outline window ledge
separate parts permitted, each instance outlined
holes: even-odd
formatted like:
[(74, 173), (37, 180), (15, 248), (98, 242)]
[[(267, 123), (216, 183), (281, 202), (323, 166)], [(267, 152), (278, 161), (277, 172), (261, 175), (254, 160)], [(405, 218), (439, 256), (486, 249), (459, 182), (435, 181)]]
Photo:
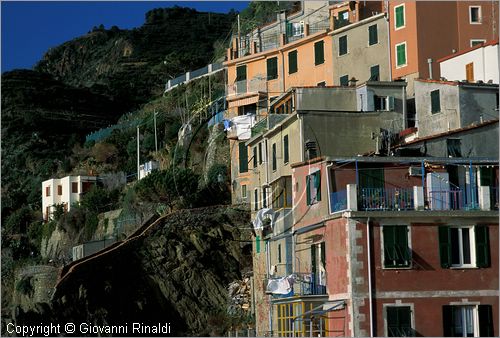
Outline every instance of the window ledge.
[(480, 269), (476, 266), (451, 266), (447, 269), (454, 270), (463, 270)]
[(390, 271), (397, 270), (411, 270), (414, 268), (411, 266), (407, 267), (382, 267), (382, 270), (386, 270)]

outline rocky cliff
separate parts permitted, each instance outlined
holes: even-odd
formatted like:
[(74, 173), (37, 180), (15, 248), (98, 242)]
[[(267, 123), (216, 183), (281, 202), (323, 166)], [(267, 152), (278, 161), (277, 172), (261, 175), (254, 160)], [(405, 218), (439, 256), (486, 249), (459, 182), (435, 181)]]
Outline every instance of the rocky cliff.
[(251, 248), (248, 211), (225, 206), (213, 207), (178, 211), (159, 219), (148, 228), (137, 232), (143, 234), (116, 246), (108, 252), (73, 267), (70, 271), (58, 284), (50, 304), (40, 305), (33, 310), (25, 312), (18, 307), (16, 317), (17, 324), (54, 323), (92, 323), (98, 325), (122, 325), (138, 322), (151, 325), (170, 323), (172, 335), (222, 335), (237, 318), (228, 315), (229, 297), (227, 290), (230, 283), (241, 278), (241, 271), (248, 270), (251, 263)]

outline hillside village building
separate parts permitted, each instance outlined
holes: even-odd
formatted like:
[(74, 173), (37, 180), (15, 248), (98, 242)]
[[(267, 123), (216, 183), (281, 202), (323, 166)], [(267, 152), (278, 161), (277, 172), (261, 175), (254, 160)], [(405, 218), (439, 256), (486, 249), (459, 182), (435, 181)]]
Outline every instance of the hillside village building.
[[(476, 83), (481, 77), (468, 78), (468, 82), (440, 80), (440, 69), (448, 75), (472, 62), (475, 74), (486, 58), (486, 47), (470, 47), (496, 37), (498, 2), (370, 2), (352, 1), (315, 7), (318, 24), (299, 15), (280, 13), (275, 22), (233, 41), (227, 53), (227, 133), (231, 146), (231, 174), (233, 203), (248, 205), (255, 230), (253, 248), (253, 308), (257, 335), (302, 336), (485, 336), (499, 334), (494, 319), (498, 317), (498, 87), (498, 75), (490, 83)], [(277, 39), (262, 39), (264, 31), (279, 31)]]
[(46, 221), (50, 220), (56, 205), (63, 205), (65, 211), (69, 211), (74, 203), (79, 202), (84, 194), (92, 188), (96, 183), (98, 177), (92, 176), (67, 176), (60, 179), (50, 179), (42, 182), (42, 207), (43, 219)]

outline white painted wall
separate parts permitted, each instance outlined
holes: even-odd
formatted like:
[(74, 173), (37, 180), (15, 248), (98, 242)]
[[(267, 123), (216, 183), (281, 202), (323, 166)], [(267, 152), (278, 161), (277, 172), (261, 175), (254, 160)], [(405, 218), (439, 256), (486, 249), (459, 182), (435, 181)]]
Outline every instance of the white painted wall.
[(466, 65), (473, 62), (474, 76), (475, 81), (481, 80), (485, 82), (491, 80), (498, 85), (499, 81), (499, 63), (498, 59), (499, 53), (499, 44), (482, 47), (444, 61), (440, 63), (440, 75), (450, 81), (461, 80), (466, 80)]
[[(43, 218), (47, 219), (46, 208), (50, 206), (49, 213), (53, 213), (53, 205), (62, 203), (67, 204), (67, 210), (69, 211), (73, 203), (80, 201), (81, 197), (82, 187), (82, 182), (96, 182), (97, 177), (93, 176), (67, 176), (60, 179), (50, 179), (42, 182), (42, 210)], [(78, 192), (74, 193), (70, 190), (73, 182), (78, 182)], [(58, 186), (62, 185), (62, 194), (58, 195)], [(46, 188), (49, 187), (50, 192), (50, 196), (46, 196)]]

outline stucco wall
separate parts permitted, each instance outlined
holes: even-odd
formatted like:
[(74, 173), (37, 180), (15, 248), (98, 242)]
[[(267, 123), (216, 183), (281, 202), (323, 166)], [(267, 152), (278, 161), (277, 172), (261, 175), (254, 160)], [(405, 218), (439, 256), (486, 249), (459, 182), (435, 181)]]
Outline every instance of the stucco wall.
[[(389, 75), (388, 40), (387, 25), (384, 14), (379, 16), (366, 19), (361, 22), (354, 24), (335, 30), (331, 36), (333, 52), (332, 57), (334, 74), (333, 75), (333, 85), (340, 85), (340, 77), (347, 74), (350, 80), (353, 76), (360, 82), (368, 81), (371, 75), (370, 70), (370, 66), (379, 65), (380, 81), (387, 81), (391, 80)], [(369, 46), (369, 39), (368, 26), (377, 25), (378, 43)], [(339, 56), (339, 38), (343, 36), (347, 36), (347, 42), (348, 50), (347, 54)]]
[(456, 80), (460, 81), (466, 79), (466, 64), (473, 63), (474, 82), (480, 80), (486, 82), (491, 80), (495, 83), (499, 84), (498, 54), (499, 44), (477, 48), (467, 53), (456, 56), (440, 63), (441, 76), (449, 80)]

